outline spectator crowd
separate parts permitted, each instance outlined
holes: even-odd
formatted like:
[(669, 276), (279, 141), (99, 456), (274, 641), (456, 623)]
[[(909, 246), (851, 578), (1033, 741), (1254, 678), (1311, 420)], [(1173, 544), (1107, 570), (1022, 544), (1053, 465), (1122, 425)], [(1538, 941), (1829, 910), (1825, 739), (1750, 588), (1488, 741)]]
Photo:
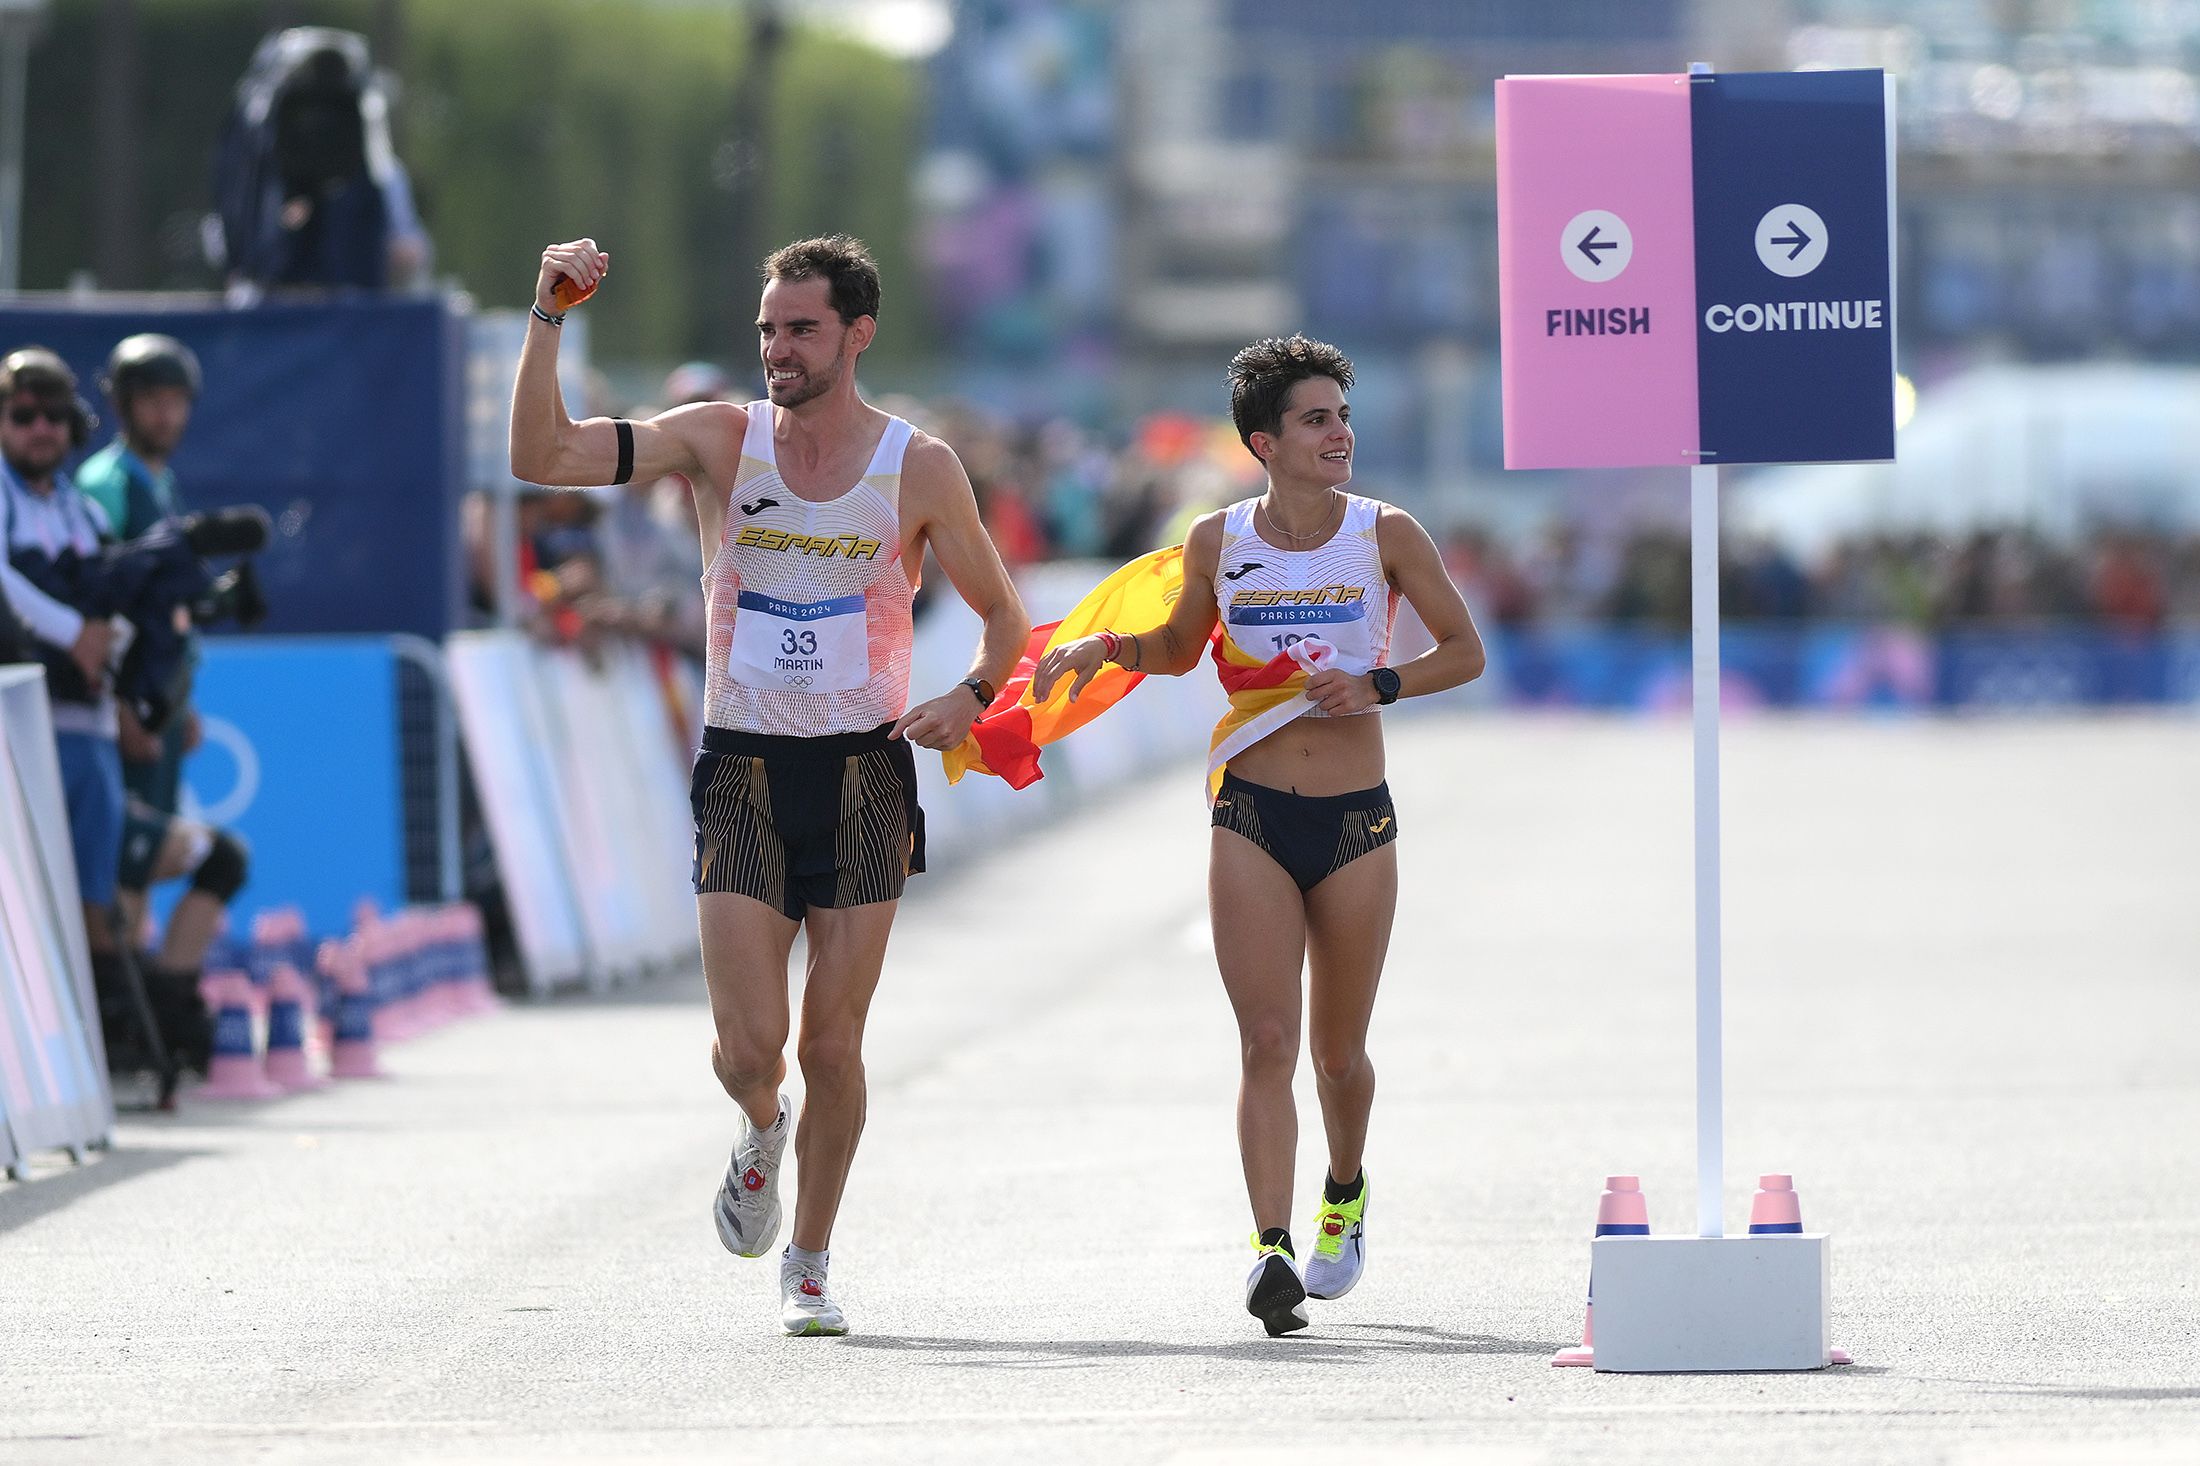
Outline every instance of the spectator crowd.
[[(2200, 624), (2200, 534), (2106, 525), (2070, 541), (2012, 524), (1949, 536), (1882, 532), (1842, 540), (1806, 561), (1767, 536), (1730, 533), (1722, 547), (1721, 609), (1729, 621), (1890, 623), (1921, 629), (2055, 624), (2140, 633)], [(1068, 557), (1120, 564), (1155, 546), (1180, 540), (1194, 516), (1260, 489), (1258, 470), (1225, 426), (1173, 414), (1157, 415), (1113, 441), (1064, 419), (1013, 423), (965, 403), (888, 399), (882, 404), (950, 443), (964, 462), (992, 536), (1012, 567)], [(522, 581), (532, 618), (550, 635), (584, 639), (598, 631), (641, 631), (692, 652), (701, 646), (700, 558), (686, 483), (668, 481), (590, 495), (525, 494), (520, 508)], [(1438, 527), (1446, 561), (1477, 616), (1488, 626), (1604, 624), (1685, 633), (1690, 621), (1690, 548), (1684, 528), (1622, 528), (1557, 520), (1525, 538), (1505, 536), (1475, 524), (1473, 503), (1437, 503), (1423, 517)], [(477, 605), (486, 613), (493, 603), (493, 568), (486, 558), (486, 508), (474, 505)], [(698, 400), (682, 383), (723, 394), (730, 380), (692, 363), (667, 383), (666, 402)]]

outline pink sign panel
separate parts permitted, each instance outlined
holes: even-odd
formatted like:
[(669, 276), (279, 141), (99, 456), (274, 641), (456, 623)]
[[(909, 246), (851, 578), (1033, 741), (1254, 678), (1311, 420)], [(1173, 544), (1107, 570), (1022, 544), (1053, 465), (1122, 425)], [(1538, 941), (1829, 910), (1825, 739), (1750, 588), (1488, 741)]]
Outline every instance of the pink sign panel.
[(1690, 93), (1686, 74), (1507, 78), (1496, 83), (1497, 161), (1505, 462), (1508, 469), (1694, 465), (1699, 447)]

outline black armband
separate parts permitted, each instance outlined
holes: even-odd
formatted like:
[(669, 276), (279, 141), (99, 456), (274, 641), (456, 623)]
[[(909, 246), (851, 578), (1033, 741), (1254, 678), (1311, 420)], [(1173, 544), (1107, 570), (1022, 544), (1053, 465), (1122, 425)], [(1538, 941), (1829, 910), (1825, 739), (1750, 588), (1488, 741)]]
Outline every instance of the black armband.
[(615, 474), (611, 482), (616, 485), (624, 485), (631, 480), (634, 462), (634, 445), (632, 425), (628, 420), (615, 417), (612, 421), (617, 437), (617, 458)]

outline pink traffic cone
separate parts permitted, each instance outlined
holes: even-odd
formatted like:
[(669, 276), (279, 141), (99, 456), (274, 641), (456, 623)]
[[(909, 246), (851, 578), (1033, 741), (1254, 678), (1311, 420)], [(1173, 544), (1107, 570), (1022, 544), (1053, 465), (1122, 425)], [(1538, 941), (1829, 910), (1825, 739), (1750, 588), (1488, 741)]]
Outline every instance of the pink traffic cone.
[[(1793, 1189), (1792, 1176), (1787, 1174), (1765, 1174), (1760, 1177), (1759, 1189), (1753, 1195), (1749, 1231), (1753, 1235), (1801, 1234), (1802, 1230), (1799, 1196)], [(1854, 1361), (1848, 1351), (1829, 1346), (1828, 1363), (1847, 1364)]]
[(374, 1000), (364, 959), (362, 937), (356, 935), (337, 945), (335, 968), (339, 997), (330, 1072), (333, 1077), (350, 1079), (387, 1077), (379, 1065), (374, 1019)]
[(469, 902), (458, 902), (448, 909), (459, 979), (459, 991), (466, 1011), (475, 1014), (497, 1011), (502, 1005), (491, 984), (483, 921), (478, 907)]
[(321, 1001), (317, 1003), (316, 1024), (319, 1050), (324, 1054), (333, 1056), (336, 1018), (340, 1000), (336, 997), (342, 956), (342, 944), (334, 938), (322, 939), (315, 950), (314, 962), (316, 973), (327, 981), (320, 988)]
[[(1609, 1176), (1600, 1199), (1594, 1236), (1648, 1235), (1647, 1206), (1637, 1176)], [(1550, 1362), (1553, 1367), (1593, 1367), (1593, 1275), (1592, 1271), (1581, 1346), (1561, 1350), (1553, 1355)]]
[(211, 971), (202, 984), (215, 1011), (215, 1030), (208, 1081), (195, 1092), (200, 1098), (254, 1100), (279, 1097), (284, 1091), (261, 1074), (255, 1043), (252, 1006), (255, 991), (249, 976), (242, 971)]
[(1784, 1174), (1767, 1174), (1760, 1177), (1760, 1185), (1753, 1197), (1749, 1230), (1750, 1234), (1799, 1234), (1802, 1230), (1798, 1195), (1792, 1189), (1792, 1176)]
[(447, 1023), (465, 1016), (468, 1010), (459, 988), (452, 928), (447, 907), (419, 907), (413, 913), (420, 949), (416, 959), (426, 979), (422, 998), (436, 1025)]
[(404, 1041), (435, 1027), (438, 1018), (421, 978), (423, 949), (417, 914), (409, 909), (391, 913), (371, 933), (368, 948), (368, 961), (377, 1000), (376, 1033), (381, 1041)]
[[(355, 905), (353, 935), (345, 945), (348, 952), (355, 948), (365, 984), (373, 1036), (377, 1042), (395, 1042), (410, 1036), (409, 1016), (402, 1011), (394, 985), (395, 969), (387, 960), (392, 934), (388, 923), (371, 899), (363, 898)], [(339, 1022), (345, 1005), (339, 996)]]
[(275, 962), (269, 985), (268, 1033), (264, 1069), (266, 1080), (289, 1093), (322, 1087), (327, 1082), (313, 1072), (307, 1056), (307, 1036), (313, 1021), (314, 998), (312, 986), (287, 958)]

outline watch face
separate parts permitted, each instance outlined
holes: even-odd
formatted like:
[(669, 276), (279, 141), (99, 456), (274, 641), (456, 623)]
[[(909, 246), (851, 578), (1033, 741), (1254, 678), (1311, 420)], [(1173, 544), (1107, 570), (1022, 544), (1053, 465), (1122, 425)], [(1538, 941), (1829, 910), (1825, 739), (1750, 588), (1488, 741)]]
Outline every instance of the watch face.
[(1398, 673), (1389, 667), (1376, 668), (1372, 676), (1372, 681), (1379, 698), (1386, 703), (1395, 700), (1400, 690), (1401, 680)]

